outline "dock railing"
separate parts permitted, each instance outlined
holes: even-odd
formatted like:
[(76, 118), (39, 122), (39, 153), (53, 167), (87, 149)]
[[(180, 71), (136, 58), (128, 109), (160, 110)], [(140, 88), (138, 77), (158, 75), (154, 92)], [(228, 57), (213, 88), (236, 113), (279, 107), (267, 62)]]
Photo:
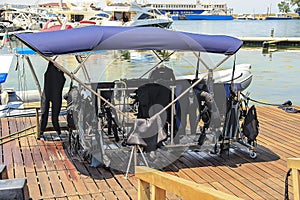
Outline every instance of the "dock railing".
[(292, 169), (293, 191), (294, 196), (294, 200), (300, 200), (300, 158), (288, 158), (287, 163), (288, 168)]
[(191, 181), (177, 177), (173, 175), (143, 166), (137, 166), (135, 169), (135, 175), (137, 179), (138, 183), (138, 200), (159, 200), (166, 199), (166, 193), (167, 191), (181, 197), (186, 200), (202, 199), (209, 200), (229, 200), (227, 199), (234, 200), (241, 200), (241, 198), (210, 188), (201, 185)]

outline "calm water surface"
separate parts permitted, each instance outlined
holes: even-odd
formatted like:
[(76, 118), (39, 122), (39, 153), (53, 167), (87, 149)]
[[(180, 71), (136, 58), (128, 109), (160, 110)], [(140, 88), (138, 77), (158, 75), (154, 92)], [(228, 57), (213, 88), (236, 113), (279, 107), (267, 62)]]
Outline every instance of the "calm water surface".
[[(257, 49), (241, 49), (237, 54), (236, 63), (250, 63), (252, 66), (253, 80), (251, 86), (246, 90), (250, 92), (250, 97), (254, 99), (271, 103), (282, 103), (287, 100), (291, 100), (296, 105), (300, 105), (300, 80), (300, 50), (278, 51), (267, 54), (262, 54), (262, 49)], [(276, 36), (300, 37), (300, 20), (276, 21), (249, 21), (236, 20), (232, 21), (175, 21), (173, 25), (173, 29), (197, 33), (212, 34), (224, 34), (234, 36), (269, 36), (272, 28), (274, 28)], [(117, 59), (119, 55), (106, 52), (91, 57), (86, 65), (91, 72), (90, 77), (92, 81), (115, 80), (119, 78), (137, 78), (149, 69), (150, 64), (154, 65), (155, 59), (145, 62), (130, 62), (126, 60)], [(18, 90), (36, 89), (34, 83), (26, 62), (21, 58), (15, 58), (7, 81), (2, 87), (12, 87)], [(177, 75), (194, 74), (194, 67), (198, 61), (188, 53), (179, 53), (166, 64), (172, 67)], [(43, 73), (45, 72), (47, 63), (37, 56), (30, 57), (36, 70), (41, 84), (43, 81)], [(76, 62), (74, 58), (64, 56), (59, 59), (64, 65), (69, 67), (76, 66)], [(208, 55), (206, 60), (211, 64), (216, 63), (222, 56)], [(221, 68), (230, 68), (233, 64), (233, 57), (223, 64)], [(100, 68), (98, 66), (107, 66)], [(66, 84), (67, 87), (69, 80)]]
[(197, 33), (210, 34), (224, 34), (239, 37), (261, 36), (260, 37), (270, 36), (271, 29), (274, 29), (274, 36), (279, 37), (300, 37), (300, 20), (240, 20), (210, 21), (206, 20), (200, 21), (188, 21), (180, 20), (173, 23), (173, 28), (177, 30), (184, 31), (188, 31)]

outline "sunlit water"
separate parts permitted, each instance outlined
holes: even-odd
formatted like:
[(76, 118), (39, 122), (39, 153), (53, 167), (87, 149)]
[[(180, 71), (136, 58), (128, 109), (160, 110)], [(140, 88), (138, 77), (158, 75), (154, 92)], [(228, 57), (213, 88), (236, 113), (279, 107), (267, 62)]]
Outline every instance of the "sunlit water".
[[(270, 103), (280, 104), (287, 100), (291, 100), (296, 105), (300, 105), (300, 84), (299, 80), (300, 76), (300, 50), (279, 51), (263, 55), (260, 47), (256, 49), (241, 49), (237, 54), (236, 59), (236, 63), (250, 63), (252, 66), (253, 80), (250, 86), (247, 90), (253, 99)], [(271, 28), (274, 28), (275, 36), (279, 36), (300, 37), (300, 20), (278, 21), (247, 21), (235, 20), (233, 21), (175, 21), (173, 25), (173, 29), (184, 31), (209, 34), (224, 34), (234, 36), (269, 36)], [(112, 52), (110, 51), (91, 56), (85, 66), (88, 68), (90, 80), (94, 82), (99, 81), (111, 81), (123, 78), (139, 78), (153, 66), (154, 66), (158, 59), (146, 52), (137, 52), (131, 53), (143, 60), (130, 60), (122, 59), (120, 52)], [(27, 63), (22, 57), (14, 58), (7, 82), (2, 86), (5, 88), (12, 87), (16, 90), (25, 90), (36, 89), (34, 82)], [(193, 54), (183, 53), (178, 53), (167, 62), (167, 65), (173, 69), (176, 75), (194, 74), (197, 61)], [(46, 69), (47, 63), (38, 56), (31, 56), (30, 58), (38, 75), (40, 83), (43, 84), (43, 74)], [(71, 70), (78, 65), (73, 57), (62, 56), (58, 61)], [(203, 55), (205, 60), (212, 66), (220, 61), (223, 56), (217, 55)], [(222, 65), (220, 69), (229, 68), (233, 66), (233, 57)], [(85, 79), (81, 72), (78, 76)], [(67, 79), (66, 88), (71, 80)], [(200, 65), (200, 69), (204, 70), (204, 67)], [(6, 51), (2, 50), (3, 54)]]

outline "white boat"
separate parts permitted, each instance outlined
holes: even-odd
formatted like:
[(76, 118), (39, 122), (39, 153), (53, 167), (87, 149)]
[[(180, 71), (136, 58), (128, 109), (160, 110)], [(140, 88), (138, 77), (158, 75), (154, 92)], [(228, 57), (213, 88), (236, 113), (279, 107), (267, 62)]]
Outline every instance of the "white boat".
[(8, 55), (1, 55), (0, 58), (1, 62), (0, 73), (0, 85), (6, 81), (8, 75), (9, 69), (11, 65), (13, 59), (13, 55), (6, 54)]
[(150, 0), (146, 0), (148, 6), (159, 9), (163, 13), (169, 14), (173, 20), (231, 20), (234, 18), (231, 14), (231, 9), (228, 8), (226, 3), (220, 2), (222, 3), (204, 3), (198, 0), (188, 0), (182, 1), (170, 0), (164, 1)]
[(94, 16), (93, 16), (88, 19), (81, 20), (79, 23), (80, 23), (80, 26), (97, 25), (102, 25), (103, 23), (103, 22), (111, 20), (111, 15), (105, 12), (99, 11), (101, 12), (99, 12)]
[(234, 19), (241, 20), (255, 20), (255, 16), (251, 14), (250, 15), (246, 14), (240, 14)]
[[(0, 95), (1, 102), (0, 107), (0, 118), (10, 117), (29, 116), (33, 116), (37, 113), (35, 109), (28, 109), (24, 107), (24, 103), (40, 102), (40, 95), (38, 90), (17, 91), (16, 91), (12, 88), (6, 88), (4, 89), (3, 89)], [(64, 94), (68, 93), (69, 88), (64, 88), (63, 93)], [(65, 114), (65, 108), (62, 108), (61, 114)]]
[(65, 10), (58, 10), (60, 9), (49, 11), (48, 15), (49, 14), (50, 14), (58, 16), (60, 17), (56, 18), (60, 20), (53, 20), (49, 26), (48, 27), (61, 25), (64, 24), (72, 27), (73, 28), (81, 27), (87, 25), (100, 25), (100, 19), (103, 20), (109, 20), (110, 16), (106, 13), (100, 10), (85, 9), (75, 8), (71, 8), (73, 9)]
[(101, 25), (108, 26), (151, 26), (164, 28), (168, 28), (172, 25), (173, 21), (170, 17), (166, 15), (161, 13), (158, 9), (150, 7), (143, 7), (134, 2), (130, 4), (110, 4), (103, 8), (103, 11), (110, 13), (112, 17), (111, 20), (105, 21), (103, 21)]
[[(232, 83), (234, 87), (233, 89), (236, 91), (242, 91), (248, 87), (251, 83), (253, 74), (251, 72), (251, 65), (249, 64), (239, 64), (235, 66), (235, 70), (231, 69), (232, 68), (229, 69), (217, 70), (213, 72), (213, 77), (214, 83), (219, 83), (230, 84)], [(184, 76), (176, 77), (179, 79), (188, 79), (193, 80), (195, 77), (195, 75), (187, 75), (189, 76)], [(207, 79), (204, 77), (207, 77), (207, 73), (199, 73), (198, 78), (202, 78)]]
[[(37, 11), (30, 9), (20, 9), (8, 7), (6, 7), (0, 11), (0, 16), (2, 24), (2, 25), (6, 26), (5, 28), (10, 32), (20, 31), (24, 31), (33, 30), (33, 31), (42, 29), (43, 23), (42, 21), (40, 21), (41, 16), (40, 15)], [(1, 30), (0, 30), (0, 32), (6, 32)]]
[(13, 88), (7, 88), (9, 89), (4, 89), (1, 94), (1, 102), (2, 104), (0, 106), (0, 118), (15, 116), (21, 116), (28, 115), (32, 116), (35, 115), (35, 110), (33, 109), (24, 109), (24, 103), (23, 101), (16, 93)]

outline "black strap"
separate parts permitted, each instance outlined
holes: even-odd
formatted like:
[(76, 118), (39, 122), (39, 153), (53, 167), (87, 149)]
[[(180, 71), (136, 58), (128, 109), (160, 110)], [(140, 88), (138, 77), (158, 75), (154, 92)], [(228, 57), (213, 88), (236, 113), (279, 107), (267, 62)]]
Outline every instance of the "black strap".
[(280, 107), (287, 106), (291, 106), (292, 104), (293, 103), (289, 100), (285, 102), (282, 104), (278, 104), (268, 103), (260, 101), (253, 99), (242, 93), (240, 94), (246, 99), (250, 101), (265, 105), (276, 106)]
[(69, 92), (70, 92), (73, 86), (73, 79), (71, 79), (69, 88)]
[(231, 91), (233, 87), (234, 76), (236, 67), (236, 53), (234, 56), (233, 69), (231, 80)]
[(291, 172), (292, 169), (289, 169), (286, 175), (285, 182), (285, 187), (284, 200), (289, 200), (288, 187), (288, 177), (290, 176)]

